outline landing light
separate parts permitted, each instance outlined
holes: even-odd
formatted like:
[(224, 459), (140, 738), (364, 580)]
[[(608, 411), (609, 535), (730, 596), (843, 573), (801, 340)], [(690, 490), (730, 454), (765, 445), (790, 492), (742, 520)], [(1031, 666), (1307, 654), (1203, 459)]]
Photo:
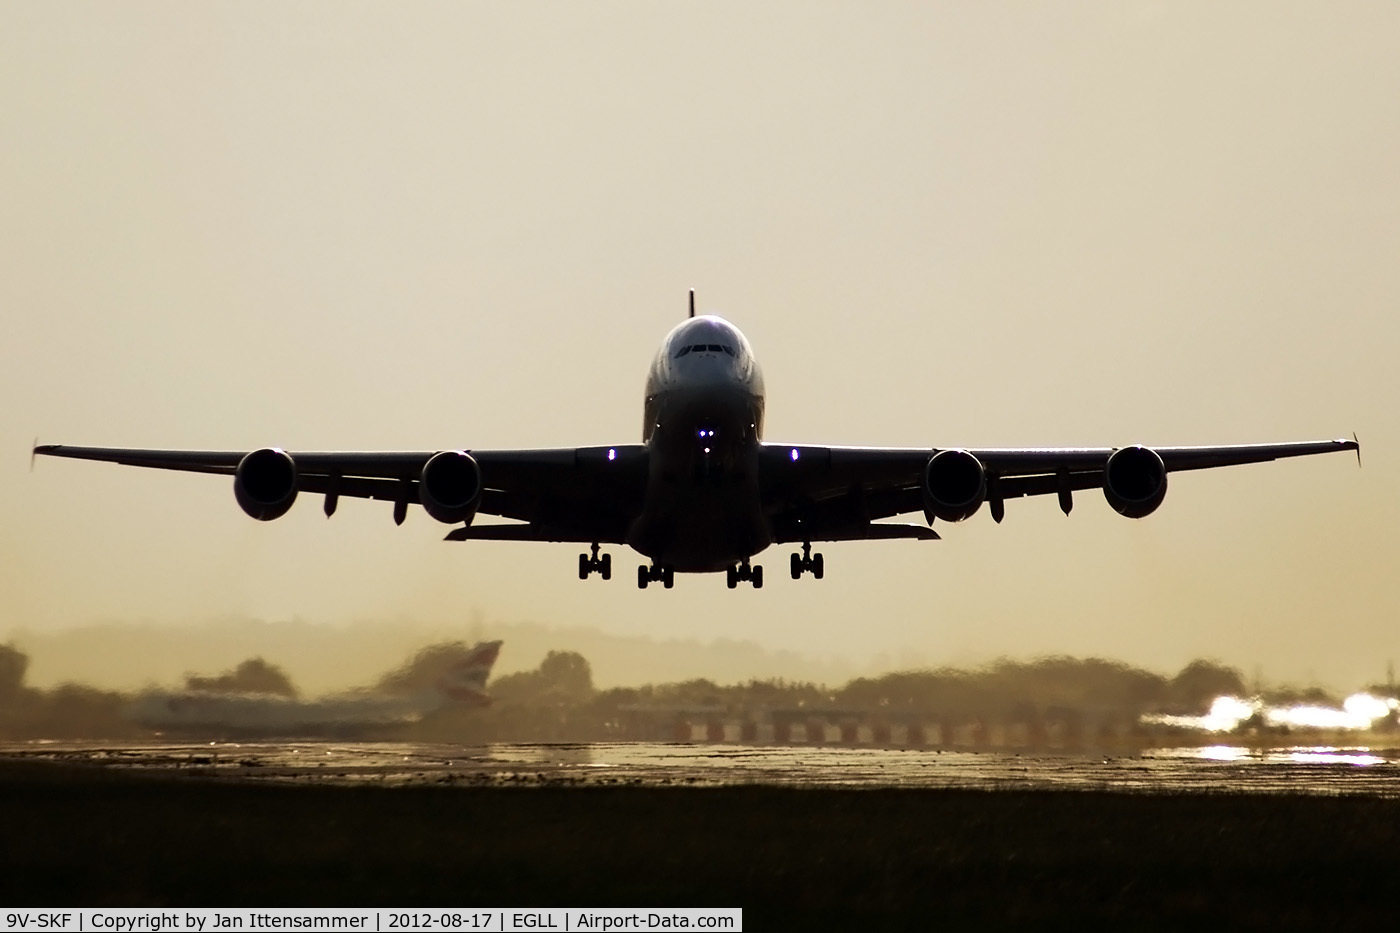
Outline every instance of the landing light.
[(799, 452), (795, 447), (791, 451), (791, 457), (792, 461), (796, 462), (799, 458)]
[(612, 461), (616, 459), (616, 453), (615, 449), (610, 448), (608, 452), (608, 460)]

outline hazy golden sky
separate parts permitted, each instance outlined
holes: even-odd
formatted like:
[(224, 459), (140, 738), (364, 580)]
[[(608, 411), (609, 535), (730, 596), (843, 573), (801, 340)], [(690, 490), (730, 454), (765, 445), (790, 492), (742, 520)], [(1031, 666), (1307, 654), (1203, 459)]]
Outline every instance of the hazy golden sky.
[[(473, 613), (667, 638), (744, 638), (817, 656), (946, 664), (1052, 652), (1105, 655), (1168, 670), (1203, 654), (1270, 675), (1351, 685), (1384, 676), (1384, 659), (1400, 654), (1398, 356), (1400, 335), (1400, 5), (1392, 3), (797, 3), (0, 3), (0, 15), (0, 559), (0, 634), (116, 619), (176, 621), (241, 614), (334, 621), (400, 615), (450, 627)], [(1263, 442), (1360, 434), (1365, 468), (1346, 455), (1173, 476), (1162, 510), (1141, 522), (1118, 518), (1096, 493), (1081, 493), (1068, 520), (1051, 499), (1011, 502), (1000, 527), (984, 511), (936, 541), (827, 544), (827, 580), (788, 580), (786, 547), (764, 553), (770, 585), (730, 593), (719, 575), (681, 578), (673, 591), (635, 589), (632, 552), (614, 548), (615, 580), (579, 582), (573, 545), (453, 543), (418, 509), (397, 529), (386, 504), (347, 501), (329, 523), (312, 497), (269, 525), (243, 516), (225, 479), (62, 461), (27, 464), (31, 440), (114, 446), (443, 449), (592, 444), (639, 440), (644, 369), (691, 288), (747, 333), (767, 374), (770, 440), (938, 446)]]

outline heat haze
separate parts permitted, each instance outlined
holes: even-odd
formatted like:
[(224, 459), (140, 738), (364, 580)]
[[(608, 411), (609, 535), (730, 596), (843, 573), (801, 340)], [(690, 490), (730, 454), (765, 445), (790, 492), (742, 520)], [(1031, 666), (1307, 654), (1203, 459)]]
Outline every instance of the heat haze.
[[(589, 627), (620, 638), (739, 639), (840, 664), (943, 665), (1046, 654), (1099, 655), (1167, 671), (1204, 656), (1276, 678), (1352, 686), (1377, 679), (1397, 649), (1397, 314), (1400, 298), (1400, 67), (1394, 54), (1400, 11), (1390, 4), (882, 4), (303, 5), (18, 3), (0, 7), (0, 170), (8, 181), (0, 226), (0, 588), (0, 635), (114, 621), (177, 624), (233, 617), (337, 623), (405, 618), (443, 632), (472, 618)], [(245, 518), (225, 480), (85, 463), (27, 461), (31, 441), (191, 448), (416, 449), (579, 445), (638, 441), (645, 367), (691, 288), (746, 333), (766, 371), (769, 440), (835, 444), (981, 446), (1239, 443), (1361, 435), (1365, 468), (1339, 455), (1174, 476), (1163, 508), (1142, 522), (1119, 519), (1096, 493), (1080, 493), (1067, 519), (1052, 500), (1012, 501), (1000, 527), (983, 511), (937, 541), (826, 545), (826, 579), (786, 579), (787, 547), (760, 554), (774, 581), (762, 591), (726, 591), (720, 576), (682, 578), (669, 593), (575, 578), (575, 546), (440, 541), (446, 529), (416, 510), (396, 529), (385, 503), (346, 502), (329, 523), (311, 497), (266, 526)], [(613, 547), (624, 572), (642, 558)]]

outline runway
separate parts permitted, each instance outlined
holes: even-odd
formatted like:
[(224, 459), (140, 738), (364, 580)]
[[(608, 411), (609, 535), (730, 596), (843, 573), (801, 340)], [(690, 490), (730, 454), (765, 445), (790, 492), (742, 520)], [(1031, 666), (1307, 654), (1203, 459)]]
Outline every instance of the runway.
[(0, 757), (122, 770), (171, 773), (212, 780), (342, 784), (504, 786), (731, 786), (1108, 791), (1150, 794), (1249, 793), (1400, 798), (1400, 748), (1295, 746), (1260, 749), (1225, 745), (1191, 748), (1159, 748), (1124, 757), (1053, 754), (977, 753), (911, 749), (639, 743), (466, 745), (346, 742), (229, 742), (126, 744), (42, 741), (0, 746)]
[(1393, 920), (1395, 831), (1400, 815), (1400, 751), (1374, 748), (1158, 749), (1129, 757), (953, 752), (919, 749), (684, 744), (468, 745), (327, 742), (122, 744), (40, 742), (0, 746), (0, 821), (15, 844), (0, 847), (0, 900), (14, 906), (302, 906), (639, 905), (742, 906), (754, 929), (908, 928), (955, 923), (975, 928), (1041, 927), (1330, 929), (1342, 925), (1376, 927)]

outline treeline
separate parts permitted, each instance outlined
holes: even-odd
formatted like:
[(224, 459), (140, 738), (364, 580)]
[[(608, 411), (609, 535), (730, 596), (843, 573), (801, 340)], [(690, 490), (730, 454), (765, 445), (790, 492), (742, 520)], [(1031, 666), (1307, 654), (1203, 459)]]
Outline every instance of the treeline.
[(26, 686), (24, 680), (29, 664), (28, 656), (11, 645), (0, 645), (0, 739), (134, 738), (145, 734), (143, 730), (122, 718), (122, 712), (130, 699), (120, 694), (77, 684), (63, 684), (51, 690), (44, 691)]
[[(920, 715), (1016, 721), (1075, 712), (1134, 719), (1145, 713), (1202, 714), (1218, 696), (1249, 694), (1240, 670), (1209, 660), (1195, 660), (1171, 676), (1100, 658), (1047, 657), (1029, 661), (1001, 660), (975, 669), (946, 668), (897, 672), (853, 680), (838, 688), (772, 678), (725, 686), (705, 679), (599, 690), (594, 686), (590, 663), (576, 651), (549, 651), (537, 669), (504, 675), (487, 683), (493, 701), (488, 708), (447, 706), (414, 723), (376, 732), (375, 737), (427, 741), (597, 741), (626, 735), (626, 723), (639, 717), (695, 714), (734, 717), (797, 711), (856, 711), (885, 713), (893, 719)], [(123, 716), (133, 696), (69, 683), (45, 692), (23, 685), (29, 658), (13, 646), (0, 645), (0, 738), (128, 738), (152, 734)], [(294, 698), (299, 692), (281, 667), (254, 657), (217, 676), (186, 675), (185, 688), (190, 691), (264, 693)], [(433, 684), (470, 649), (460, 642), (429, 645), (404, 664), (380, 677), (371, 692), (412, 695)], [(1264, 692), (1262, 699), (1271, 704), (1305, 702), (1336, 706), (1338, 701), (1319, 689), (1284, 688)]]
[[(775, 711), (879, 711), (897, 719), (918, 714), (989, 719), (1025, 719), (1068, 711), (1103, 714), (1132, 719), (1149, 712), (1203, 714), (1219, 695), (1246, 695), (1246, 684), (1240, 670), (1208, 660), (1195, 660), (1171, 677), (1122, 663), (1093, 658), (1048, 657), (1030, 661), (1001, 660), (973, 670), (950, 668), (896, 672), (873, 678), (858, 678), (838, 688), (776, 679), (724, 686), (702, 678), (676, 683), (594, 690), (587, 660), (573, 652), (550, 652), (537, 670), (505, 676), (490, 685), (494, 701), (489, 719), (478, 726), (496, 740), (587, 741), (616, 737), (629, 717), (677, 715), (758, 716)], [(436, 732), (433, 722), (423, 724)]]
[(285, 671), (260, 657), (255, 657), (241, 662), (235, 669), (210, 678), (188, 673), (185, 678), (185, 689), (192, 692), (223, 693), (259, 693), (294, 698), (299, 694)]

